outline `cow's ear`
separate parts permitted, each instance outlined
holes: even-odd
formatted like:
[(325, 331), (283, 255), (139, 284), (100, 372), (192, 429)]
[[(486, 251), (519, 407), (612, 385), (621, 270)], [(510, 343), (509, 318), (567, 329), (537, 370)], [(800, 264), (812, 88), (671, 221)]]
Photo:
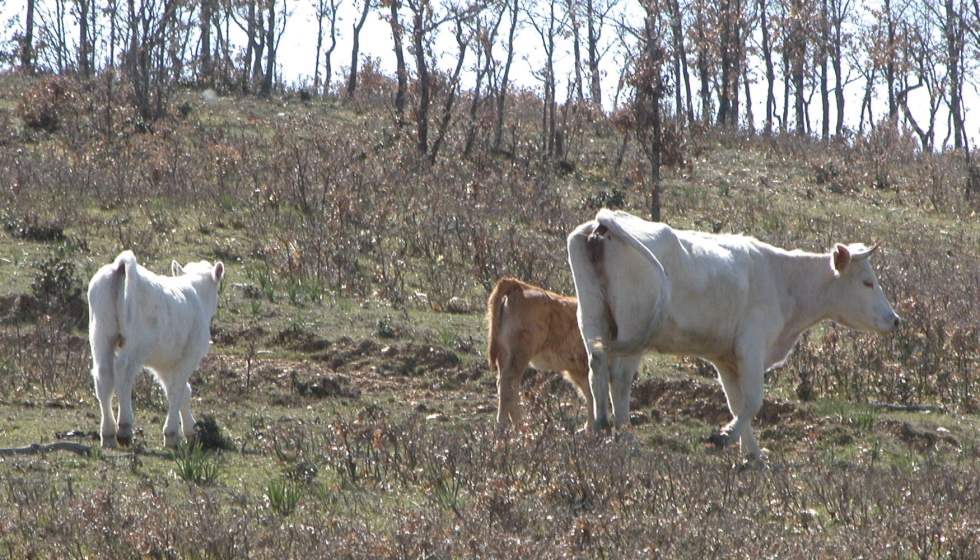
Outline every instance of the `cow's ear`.
[(222, 262), (218, 262), (214, 268), (214, 278), (216, 283), (218, 283), (222, 280), (225, 270), (225, 268)]
[(851, 255), (847, 247), (841, 244), (837, 244), (832, 252), (835, 270), (840, 274), (844, 273), (851, 261)]
[(171, 266), (172, 276), (176, 277), (184, 275), (184, 270), (178, 262), (174, 260)]

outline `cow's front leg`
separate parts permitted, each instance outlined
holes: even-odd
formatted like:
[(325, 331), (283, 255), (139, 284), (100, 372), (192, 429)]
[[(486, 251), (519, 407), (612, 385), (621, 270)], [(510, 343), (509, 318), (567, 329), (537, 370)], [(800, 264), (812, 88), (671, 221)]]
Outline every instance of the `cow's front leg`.
[(738, 371), (725, 363), (715, 364), (726, 395), (733, 420), (718, 433), (712, 434), (709, 440), (719, 448), (724, 447), (735, 439), (739, 439), (742, 452), (754, 460), (764, 460), (762, 452), (752, 430), (751, 421), (761, 408), (763, 400), (764, 374), (761, 364), (752, 365), (751, 360), (739, 360)]
[(192, 391), (190, 384), (185, 382), (185, 390), (180, 409), (180, 418), (182, 430), (185, 438), (188, 442), (192, 442), (196, 440), (196, 421), (192, 414), (190, 405), (191, 401)]
[(168, 414), (164, 426), (163, 433), (166, 447), (170, 449), (177, 449), (180, 440), (179, 431), (181, 424), (180, 410), (186, 396), (188, 403), (190, 398), (189, 389), (189, 385), (185, 382), (175, 382), (171, 384), (164, 383), (164, 388), (168, 402)]

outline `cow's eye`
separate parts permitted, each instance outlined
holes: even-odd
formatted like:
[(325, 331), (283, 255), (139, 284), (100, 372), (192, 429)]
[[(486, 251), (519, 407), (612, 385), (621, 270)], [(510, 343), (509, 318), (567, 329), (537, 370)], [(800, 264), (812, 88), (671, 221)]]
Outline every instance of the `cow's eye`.
[(869, 287), (867, 288), (872, 288), (874, 287), (874, 283), (871, 281), (867, 280), (863, 282), (864, 286)]

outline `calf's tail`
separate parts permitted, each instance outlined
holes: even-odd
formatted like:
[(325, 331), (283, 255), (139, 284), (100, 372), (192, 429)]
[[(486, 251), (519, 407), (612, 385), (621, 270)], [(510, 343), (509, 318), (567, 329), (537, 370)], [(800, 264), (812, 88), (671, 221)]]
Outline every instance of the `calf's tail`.
[(115, 274), (123, 276), (122, 288), (119, 292), (116, 306), (121, 333), (130, 332), (130, 326), (135, 322), (138, 311), (138, 288), (139, 276), (137, 268), (138, 264), (133, 251), (127, 250), (120, 254), (114, 262)]
[(496, 368), (498, 364), (499, 350), (498, 341), (503, 302), (506, 297), (514, 291), (522, 289), (523, 283), (513, 278), (501, 278), (497, 283), (488, 300), (486, 318), (488, 329), (488, 352), (489, 364), (492, 369)]

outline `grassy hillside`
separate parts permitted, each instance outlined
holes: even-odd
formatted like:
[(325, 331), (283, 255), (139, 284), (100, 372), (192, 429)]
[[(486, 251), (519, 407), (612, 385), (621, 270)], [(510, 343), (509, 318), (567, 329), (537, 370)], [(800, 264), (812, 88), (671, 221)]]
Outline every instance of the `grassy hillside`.
[(33, 129), (23, 96), (41, 85), (8, 77), (0, 83), (0, 297), (0, 448), (69, 440), (97, 447), (98, 409), (90, 375), (83, 287), (97, 268), (128, 247), (152, 270), (164, 274), (171, 260), (223, 260), (228, 269), (212, 331), (214, 349), (192, 380), (194, 413), (207, 421), (209, 453), (161, 451), (165, 398), (149, 376), (142, 376), (135, 391), (137, 432), (132, 450), (7, 456), (0, 458), (0, 556), (17, 557), (193, 558), (270, 557), (652, 557), (965, 558), (980, 555), (977, 357), (978, 175), (960, 154), (921, 155), (903, 135), (885, 129), (830, 146), (794, 137), (763, 138), (716, 130), (685, 133), (672, 148), (680, 159), (663, 172), (664, 221), (676, 227), (746, 234), (789, 248), (824, 251), (837, 242), (883, 243), (872, 263), (904, 326), (889, 338), (853, 333), (827, 323), (806, 334), (785, 366), (767, 374), (767, 404), (753, 424), (772, 457), (768, 468), (742, 468), (736, 448), (716, 453), (700, 440), (730, 419), (723, 393), (709, 368), (694, 360), (647, 356), (633, 389), (634, 432), (599, 438), (575, 432), (586, 418), (577, 394), (556, 374), (528, 372), (524, 385), (525, 431), (495, 432), (496, 376), (485, 364), (484, 300), (497, 277), (511, 275), (571, 294), (564, 245), (566, 233), (607, 204), (648, 216), (649, 187), (643, 155), (610, 124), (573, 115), (568, 122), (568, 156), (557, 162), (536, 151), (535, 107), (528, 98), (515, 107), (507, 154), (493, 151), (482, 135), (465, 157), (461, 128), (433, 166), (416, 161), (410, 128), (396, 128), (382, 103), (217, 97), (184, 91), (169, 118), (140, 133), (141, 124), (107, 116), (97, 88), (81, 88), (57, 104), (58, 127)]

